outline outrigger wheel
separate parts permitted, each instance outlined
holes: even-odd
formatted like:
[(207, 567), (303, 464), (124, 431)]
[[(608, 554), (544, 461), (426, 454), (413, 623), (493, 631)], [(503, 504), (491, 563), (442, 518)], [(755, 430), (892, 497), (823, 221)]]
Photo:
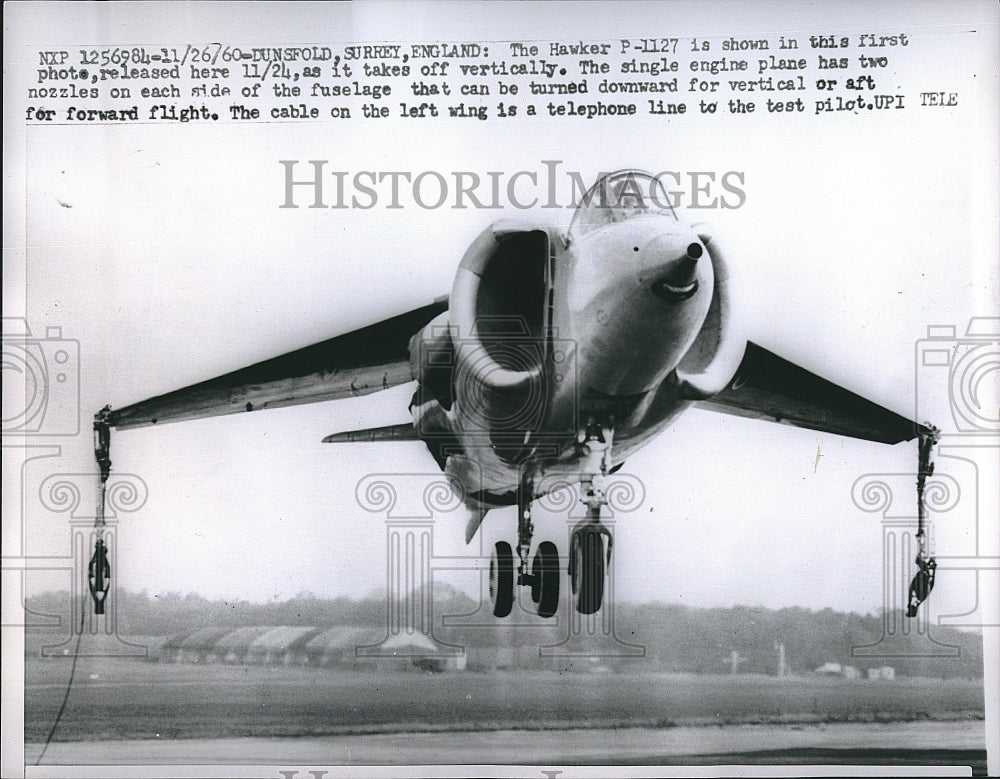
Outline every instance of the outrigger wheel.
[(495, 545), (490, 564), (489, 575), (489, 592), (493, 608), (493, 615), (500, 618), (508, 616), (512, 609), (514, 598), (514, 574), (512, 549), (509, 543), (499, 540)]

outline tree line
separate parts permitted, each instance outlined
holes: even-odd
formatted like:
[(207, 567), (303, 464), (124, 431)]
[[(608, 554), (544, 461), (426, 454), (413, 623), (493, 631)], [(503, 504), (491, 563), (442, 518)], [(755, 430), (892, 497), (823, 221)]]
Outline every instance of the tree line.
[[(827, 608), (818, 611), (799, 607), (768, 609), (737, 606), (726, 608), (695, 608), (677, 604), (617, 602), (614, 614), (616, 635), (647, 648), (643, 662), (663, 670), (698, 673), (728, 673), (732, 668), (734, 652), (739, 673), (777, 674), (779, 644), (783, 646), (787, 668), (792, 673), (810, 672), (829, 662), (854, 666), (864, 673), (868, 668), (891, 665), (899, 675), (953, 678), (977, 678), (983, 675), (982, 635), (933, 626), (927, 631), (918, 630), (918, 623), (896, 615), (844, 613)], [(204, 628), (261, 625), (331, 626), (344, 624), (377, 627), (385, 624), (386, 597), (377, 593), (357, 598), (320, 598), (306, 591), (286, 600), (261, 603), (240, 600), (208, 599), (197, 594), (133, 592), (118, 590), (116, 612), (119, 634), (137, 636), (177, 636)], [(465, 593), (445, 584), (436, 584), (433, 594), (434, 615), (475, 612), (478, 604)], [(61, 616), (67, 625), (71, 607), (69, 592), (49, 592), (29, 596), (25, 605), (35, 615)], [(438, 617), (434, 636), (472, 646), (496, 642), (497, 631), (442, 628)], [(489, 605), (481, 604), (481, 613), (489, 614)]]

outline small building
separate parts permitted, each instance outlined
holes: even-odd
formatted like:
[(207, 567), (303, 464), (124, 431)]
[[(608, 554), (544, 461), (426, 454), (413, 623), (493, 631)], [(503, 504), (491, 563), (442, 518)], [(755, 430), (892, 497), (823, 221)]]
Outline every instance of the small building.
[(888, 666), (884, 666), (880, 667), (870, 668), (867, 671), (868, 680), (885, 680), (890, 681), (895, 679), (895, 671), (894, 667)]
[(415, 631), (395, 634), (380, 642), (374, 650), (378, 655), (375, 659), (376, 668), (380, 670), (410, 670), (414, 669), (437, 672), (448, 670), (466, 670), (466, 655), (462, 649), (436, 645), (433, 639), (423, 633)]
[(842, 666), (842, 676), (846, 679), (858, 679), (861, 677), (861, 673), (858, 668), (848, 665)]
[(841, 676), (843, 673), (843, 668), (839, 663), (831, 662), (825, 663), (814, 671), (817, 675), (832, 676)]

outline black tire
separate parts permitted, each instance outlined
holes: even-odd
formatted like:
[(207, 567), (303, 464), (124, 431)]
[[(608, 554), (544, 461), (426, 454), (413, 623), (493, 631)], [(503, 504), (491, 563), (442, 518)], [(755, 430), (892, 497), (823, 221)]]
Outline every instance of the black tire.
[(605, 558), (603, 537), (599, 531), (585, 528), (578, 531), (573, 542), (573, 559), (571, 569), (571, 578), (576, 610), (582, 614), (593, 614), (599, 610), (603, 599), (605, 572)]
[[(540, 544), (533, 559), (532, 572), (533, 579), (532, 590), (533, 599), (537, 604), (537, 614), (544, 618), (549, 618), (555, 615), (559, 604), (560, 573), (557, 547), (551, 542), (546, 541)], [(534, 597), (537, 589), (538, 596)]]
[(489, 581), (489, 591), (495, 617), (502, 618), (507, 616), (511, 613), (514, 599), (513, 584), (514, 580), (512, 547), (506, 542), (498, 541), (495, 545), (490, 564)]

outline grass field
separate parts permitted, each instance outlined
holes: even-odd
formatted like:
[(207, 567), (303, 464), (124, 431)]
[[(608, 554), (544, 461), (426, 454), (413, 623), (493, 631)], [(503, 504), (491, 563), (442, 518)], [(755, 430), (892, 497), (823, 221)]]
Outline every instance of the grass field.
[[(106, 739), (172, 739), (332, 735), (382, 732), (607, 727), (653, 727), (761, 723), (901, 722), (917, 720), (980, 720), (984, 714), (981, 680), (898, 679), (892, 682), (812, 678), (778, 678), (755, 676), (703, 676), (649, 673), (562, 674), (553, 672), (457, 673), (431, 674), (327, 671), (289, 667), (165, 664), (123, 659), (81, 658), (63, 716), (54, 734), (53, 741), (88, 741)], [(47, 737), (64, 696), (70, 668), (69, 660), (28, 659), (25, 668), (25, 742), (38, 743)]]

